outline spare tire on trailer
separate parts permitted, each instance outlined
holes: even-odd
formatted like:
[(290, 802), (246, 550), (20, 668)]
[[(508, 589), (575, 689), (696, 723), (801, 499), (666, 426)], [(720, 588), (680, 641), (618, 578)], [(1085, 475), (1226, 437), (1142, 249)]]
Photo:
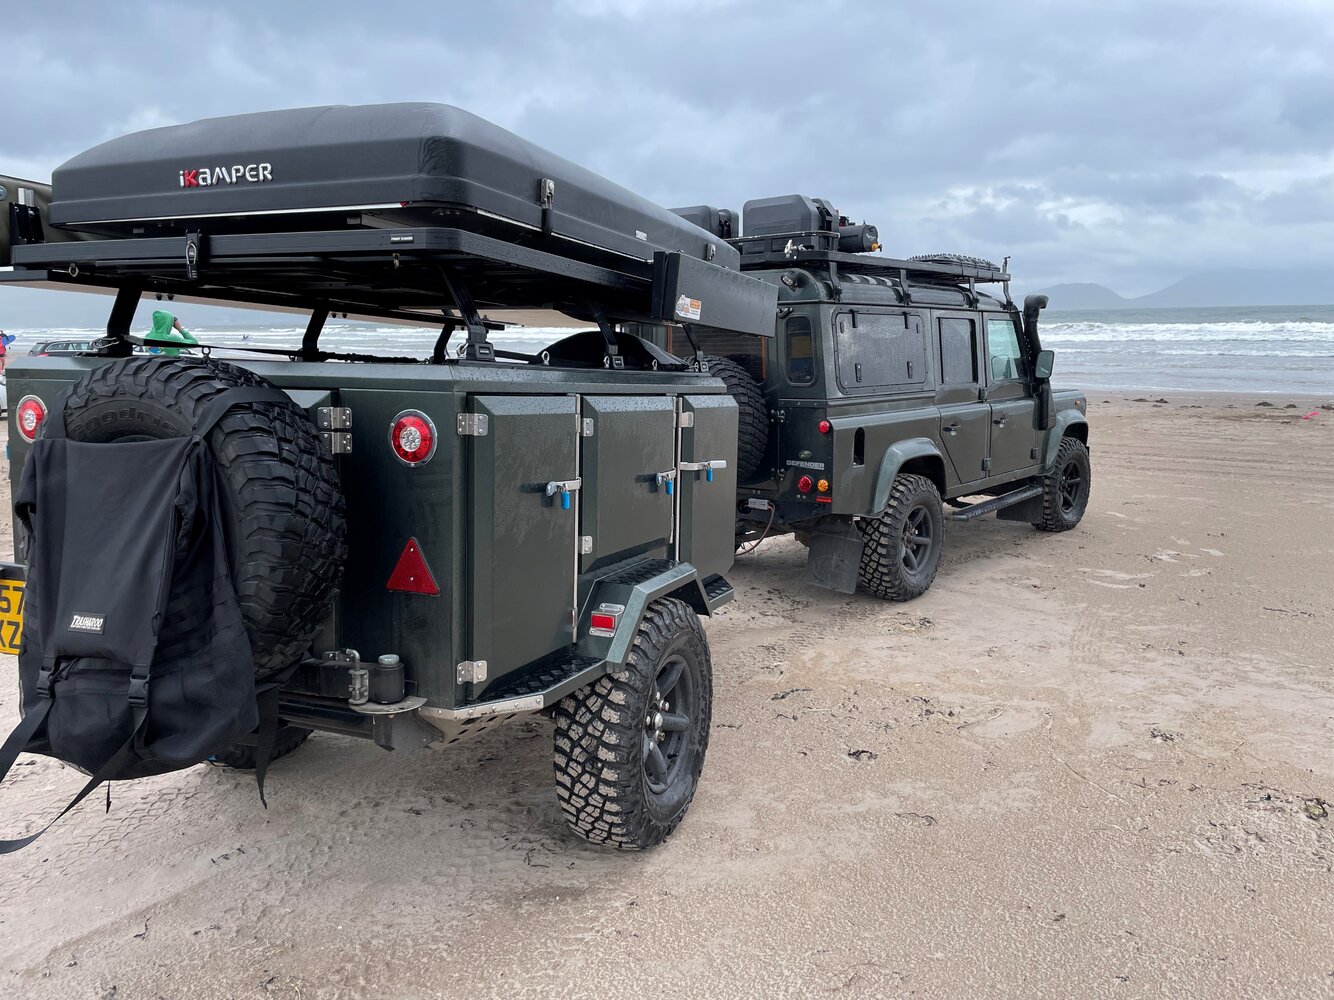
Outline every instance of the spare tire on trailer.
[[(245, 402), (230, 408), (205, 438), (224, 483), (223, 500), (233, 535), (235, 562), (232, 568), (258, 677), (272, 675), (304, 656), (323, 621), (342, 575), (346, 553), (344, 501), (331, 458), (324, 454), (317, 430), (306, 412), (295, 403)], [(124, 358), (88, 373), (73, 386), (63, 415), (69, 439), (93, 443), (171, 438), (190, 435), (205, 404), (226, 389), (271, 384), (245, 369), (210, 359), (139, 357)]]
[(738, 407), (738, 480), (743, 482), (753, 477), (763, 464), (767, 454), (769, 439), (769, 417), (767, 405), (759, 385), (736, 360), (706, 355), (705, 360), (709, 374), (722, 380)]

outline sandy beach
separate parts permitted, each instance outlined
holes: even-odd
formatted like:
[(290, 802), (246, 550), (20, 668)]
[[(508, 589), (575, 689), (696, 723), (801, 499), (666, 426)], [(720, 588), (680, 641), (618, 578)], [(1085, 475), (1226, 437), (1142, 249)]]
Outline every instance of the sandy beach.
[[(824, 592), (799, 582), (805, 551), (792, 539), (771, 540), (736, 564), (737, 602), (708, 624), (716, 671), (714, 728), (702, 785), (685, 823), (661, 850), (635, 857), (592, 849), (566, 833), (552, 789), (549, 724), (512, 724), (453, 751), (400, 755), (321, 733), (271, 771), (265, 812), (249, 774), (208, 767), (115, 787), (109, 815), (96, 795), (32, 848), (0, 860), (0, 995), (16, 998), (152, 998), (703, 997), (1334, 997), (1334, 740), (1334, 399), (1089, 392), (1095, 491), (1081, 528), (1055, 537), (995, 519), (949, 527), (945, 562), (931, 592), (906, 606)], [(26, 756), (0, 789), (4, 836), (16, 836), (55, 814), (82, 781), (72, 769)], [(18, 715), (10, 659), (0, 689), (0, 719), (7, 728)]]

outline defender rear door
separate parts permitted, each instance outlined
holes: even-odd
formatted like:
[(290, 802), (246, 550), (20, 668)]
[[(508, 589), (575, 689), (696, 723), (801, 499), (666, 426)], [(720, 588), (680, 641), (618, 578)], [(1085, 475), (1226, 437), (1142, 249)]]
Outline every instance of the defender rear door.
[(982, 369), (981, 332), (978, 313), (936, 311), (932, 317), (932, 334), (940, 363), (940, 377), (936, 397), (940, 413), (940, 438), (953, 473), (952, 478), (962, 485), (986, 479), (991, 408), (984, 400)]

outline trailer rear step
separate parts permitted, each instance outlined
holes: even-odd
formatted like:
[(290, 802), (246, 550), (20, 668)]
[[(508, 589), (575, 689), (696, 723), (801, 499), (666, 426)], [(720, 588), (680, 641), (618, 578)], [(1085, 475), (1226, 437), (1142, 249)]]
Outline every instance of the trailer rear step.
[(1039, 496), (1043, 493), (1043, 485), (1038, 484), (1023, 487), (1005, 494), (965, 507), (951, 513), (950, 518), (955, 521), (969, 521)]

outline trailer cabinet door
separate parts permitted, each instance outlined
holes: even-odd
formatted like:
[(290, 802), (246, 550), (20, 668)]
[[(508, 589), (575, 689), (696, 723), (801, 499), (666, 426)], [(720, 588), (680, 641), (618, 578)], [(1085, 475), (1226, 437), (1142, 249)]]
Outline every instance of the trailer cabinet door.
[(591, 550), (583, 556), (583, 571), (640, 553), (665, 554), (672, 537), (674, 498), (659, 476), (675, 469), (676, 406), (674, 398), (650, 396), (589, 396), (582, 398), (582, 418), (592, 421), (592, 435), (584, 439), (581, 474), (584, 485), (581, 510), (582, 534), (590, 539)]
[(577, 479), (578, 417), (574, 396), (474, 396), (470, 410), (488, 417), (487, 433), (471, 438), (470, 486), (471, 526), (468, 561), (471, 659), (488, 661), (489, 683), (508, 672), (572, 644), (572, 619), (580, 491), (570, 489), (566, 508), (560, 490), (548, 495), (548, 484), (571, 484)]
[[(730, 395), (688, 395), (682, 399), (683, 413), (690, 415), (689, 426), (681, 431), (681, 470), (679, 474), (680, 522), (678, 558), (694, 565), (702, 578), (726, 573), (733, 565), (735, 549), (738, 409)], [(692, 465), (726, 463), (713, 469), (711, 480), (707, 471), (690, 469)]]

